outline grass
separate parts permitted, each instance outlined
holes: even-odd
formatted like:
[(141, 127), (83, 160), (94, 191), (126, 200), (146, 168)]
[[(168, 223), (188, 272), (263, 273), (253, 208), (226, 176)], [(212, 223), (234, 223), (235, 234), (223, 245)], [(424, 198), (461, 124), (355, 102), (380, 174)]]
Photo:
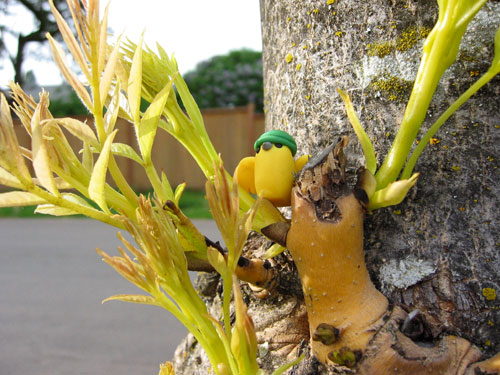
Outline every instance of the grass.
[(209, 208), (208, 202), (205, 198), (205, 193), (200, 191), (186, 190), (183, 194), (180, 200), (179, 205), (181, 209), (185, 215), (192, 219), (211, 219), (212, 217), (210, 213)]
[[(204, 192), (190, 190), (186, 190), (181, 198), (179, 206), (186, 216), (192, 219), (211, 219), (212, 217), (209, 211), (209, 206), (205, 196)], [(36, 218), (53, 217), (49, 215), (35, 214), (34, 211), (37, 206), (27, 206), (25, 207), (4, 207), (0, 208), (0, 217), (13, 217), (17, 218), (28, 217)], [(74, 217), (84, 217), (81, 215), (75, 215)]]

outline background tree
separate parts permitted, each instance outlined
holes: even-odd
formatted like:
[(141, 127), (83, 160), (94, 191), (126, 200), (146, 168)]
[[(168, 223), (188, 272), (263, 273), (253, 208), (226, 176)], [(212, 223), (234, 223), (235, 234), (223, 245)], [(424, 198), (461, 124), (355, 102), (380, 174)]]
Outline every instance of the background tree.
[[(28, 48), (31, 43), (46, 43), (46, 32), (54, 36), (60, 35), (54, 18), (50, 10), (49, 3), (36, 0), (4, 0), (0, 6), (0, 12), (3, 16), (0, 22), (0, 58), (8, 58), (14, 69), (15, 74), (14, 81), (22, 85), (25, 83), (25, 76), (23, 70), (23, 64), (28, 55)], [(12, 27), (6, 24), (7, 16), (11, 16), (16, 15), (20, 8), (31, 13), (33, 26), (32, 30), (26, 33), (22, 31), (17, 27)], [(54, 0), (55, 5), (65, 18), (70, 16), (66, 1), (64, 0)], [(7, 35), (17, 40), (16, 47), (9, 50), (9, 46), (6, 42)], [(23, 19), (23, 22), (17, 22), (16, 25), (25, 25), (28, 20)]]
[(215, 56), (198, 64), (195, 69), (184, 76), (191, 92), (200, 108), (219, 108), (240, 106), (244, 106), (250, 103), (254, 103), (257, 111), (262, 112), (263, 106), (262, 53), (246, 49), (230, 51), (227, 55)]

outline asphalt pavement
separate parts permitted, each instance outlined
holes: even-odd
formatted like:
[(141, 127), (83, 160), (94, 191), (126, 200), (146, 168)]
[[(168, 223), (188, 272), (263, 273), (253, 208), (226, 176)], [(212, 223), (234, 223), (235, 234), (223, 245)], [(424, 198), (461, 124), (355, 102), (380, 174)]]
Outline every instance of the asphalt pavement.
[[(101, 223), (85, 219), (0, 219), (0, 375), (102, 375), (156, 375), (160, 364), (172, 358), (176, 347), (188, 331), (162, 308), (113, 301), (102, 304), (102, 300), (114, 294), (142, 292), (119, 275), (96, 254), (94, 248), (98, 247), (109, 253), (114, 253), (120, 242), (116, 237), (117, 229)], [(220, 236), (213, 221), (194, 221), (198, 228), (212, 239), (219, 240)]]

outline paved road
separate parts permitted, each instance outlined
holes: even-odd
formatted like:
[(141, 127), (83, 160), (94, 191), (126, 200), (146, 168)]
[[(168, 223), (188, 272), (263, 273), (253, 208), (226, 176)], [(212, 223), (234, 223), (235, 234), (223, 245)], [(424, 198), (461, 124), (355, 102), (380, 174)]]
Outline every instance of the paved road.
[[(112, 253), (120, 243), (113, 228), (97, 222), (83, 219), (0, 219), (0, 375), (70, 375), (141, 375), (158, 374), (158, 364), (172, 358), (176, 346), (187, 332), (167, 311), (155, 307), (117, 302), (100, 303), (103, 299), (114, 294), (140, 292), (100, 259), (93, 249), (97, 247)], [(204, 233), (217, 240), (219, 235), (212, 221), (199, 221), (195, 224)]]

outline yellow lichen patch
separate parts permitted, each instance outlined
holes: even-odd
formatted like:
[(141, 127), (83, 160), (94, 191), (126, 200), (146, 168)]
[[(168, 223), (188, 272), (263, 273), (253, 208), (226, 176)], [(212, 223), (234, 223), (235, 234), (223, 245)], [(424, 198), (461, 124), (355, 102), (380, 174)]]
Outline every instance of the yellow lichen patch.
[(335, 1), (336, 0), (327, 0), (327, 5), (332, 5)]
[(301, 70), (302, 66), (302, 65), (300, 62), (298, 65), (297, 63), (296, 69), (297, 71)]
[[(394, 41), (385, 41), (367, 44), (368, 51), (367, 52), (369, 56), (377, 56), (382, 58), (390, 54), (396, 50), (402, 52), (408, 51), (410, 49), (420, 40), (426, 38), (429, 33), (431, 29), (426, 27), (413, 27), (403, 31), (398, 38)], [(390, 27), (396, 28), (395, 23)]]
[(397, 39), (395, 48), (399, 51), (402, 52), (406, 51), (412, 48), (418, 41), (427, 37), (431, 30), (430, 28), (426, 27), (411, 27), (402, 32), (398, 39)]
[(379, 91), (382, 94), (389, 100), (403, 103), (407, 101), (408, 96), (413, 84), (413, 82), (405, 80), (395, 76), (386, 73), (383, 77), (376, 78), (372, 81), (370, 85), (371, 89)]
[(483, 296), (487, 299), (485, 300), (491, 301), (496, 300), (496, 293), (495, 289), (491, 288), (483, 288), (482, 291)]
[(451, 166), (452, 170), (457, 171), (457, 172), (461, 170), (460, 166), (452, 166), (452, 168)]
[(337, 31), (336, 33), (335, 31), (335, 36), (339, 37), (340, 38), (343, 36), (344, 32), (342, 31)]
[(293, 55), (289, 53), (285, 58), (285, 60), (287, 63), (291, 63), (293, 60)]
[(390, 54), (391, 54), (394, 49), (394, 46), (389, 42), (382, 42), (380, 43), (371, 43), (367, 44), (367, 48), (368, 50), (367, 52), (369, 56), (377, 56), (380, 58), (382, 58)]
[(432, 145), (439, 144), (440, 142), (441, 141), (437, 138), (431, 137), (429, 143)]

